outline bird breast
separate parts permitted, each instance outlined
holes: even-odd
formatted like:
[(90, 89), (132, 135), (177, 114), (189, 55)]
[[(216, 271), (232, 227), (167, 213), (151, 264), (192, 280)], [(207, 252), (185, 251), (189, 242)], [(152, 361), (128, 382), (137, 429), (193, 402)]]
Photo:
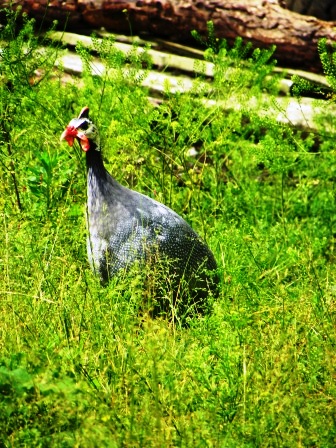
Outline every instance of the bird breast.
[[(88, 177), (88, 227), (89, 231), (88, 248), (89, 258), (94, 269), (103, 275), (112, 275), (122, 268), (127, 267), (137, 260), (143, 260), (152, 255), (158, 253), (175, 260), (179, 260), (179, 267), (182, 271), (186, 265), (197, 265), (204, 259), (214, 260), (211, 252), (187, 223), (176, 213), (164, 205), (140, 193), (125, 188), (109, 176), (102, 182), (94, 176)], [(106, 265), (108, 259), (108, 268)]]

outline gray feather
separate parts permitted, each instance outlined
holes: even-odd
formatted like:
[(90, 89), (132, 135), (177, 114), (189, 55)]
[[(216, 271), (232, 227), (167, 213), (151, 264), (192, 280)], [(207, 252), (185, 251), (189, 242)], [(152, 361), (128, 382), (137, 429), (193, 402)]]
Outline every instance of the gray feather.
[(62, 135), (71, 145), (76, 137), (86, 154), (87, 170), (87, 190), (88, 238), (87, 245), (89, 261), (92, 267), (100, 276), (104, 283), (123, 269), (127, 270), (137, 262), (154, 263), (169, 262), (167, 276), (173, 278), (176, 289), (182, 279), (187, 283), (191, 297), (203, 297), (209, 287), (213, 292), (217, 292), (218, 279), (216, 262), (212, 252), (185, 220), (168, 207), (142, 194), (122, 186), (107, 172), (104, 166), (99, 146), (99, 134), (96, 127), (89, 118), (89, 109), (85, 106), (78, 117), (71, 121)]

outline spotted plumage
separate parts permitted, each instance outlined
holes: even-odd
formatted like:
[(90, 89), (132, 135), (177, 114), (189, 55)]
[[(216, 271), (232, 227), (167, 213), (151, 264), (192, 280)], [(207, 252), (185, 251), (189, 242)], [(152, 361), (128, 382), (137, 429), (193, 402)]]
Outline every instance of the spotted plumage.
[(62, 135), (61, 139), (65, 139), (71, 147), (76, 138), (86, 153), (87, 173), (87, 191), (88, 225), (89, 234), (87, 245), (89, 259), (93, 268), (100, 276), (103, 282), (107, 281), (123, 268), (128, 269), (136, 262), (157, 263), (162, 259), (170, 264), (167, 275), (175, 277), (175, 286), (183, 278), (189, 286), (189, 291), (191, 295), (204, 297), (209, 288), (213, 291), (217, 290), (218, 277), (215, 272), (217, 268), (216, 262), (212, 253), (208, 247), (183, 218), (166, 206), (142, 194), (127, 188), (118, 183), (107, 171), (104, 166), (100, 149), (99, 135), (96, 127), (89, 117), (89, 108), (82, 109), (79, 117), (72, 120)]

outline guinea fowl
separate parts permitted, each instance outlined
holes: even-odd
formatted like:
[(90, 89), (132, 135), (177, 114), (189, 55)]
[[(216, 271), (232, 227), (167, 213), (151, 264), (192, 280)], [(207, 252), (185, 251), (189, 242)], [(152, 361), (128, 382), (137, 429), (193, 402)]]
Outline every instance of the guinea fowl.
[(158, 261), (166, 262), (168, 269), (164, 274), (167, 282), (168, 277), (174, 279), (174, 302), (181, 284), (187, 285), (188, 297), (196, 305), (196, 309), (202, 310), (202, 304), (210, 289), (216, 295), (218, 285), (217, 266), (214, 256), (208, 247), (193, 230), (186, 221), (168, 207), (142, 194), (120, 185), (106, 170), (103, 163), (98, 130), (89, 117), (89, 107), (84, 107), (77, 118), (72, 119), (61, 136), (61, 140), (65, 139), (71, 147), (77, 139), (86, 156), (87, 176), (88, 238), (87, 245), (88, 255), (91, 266), (100, 275), (102, 282), (106, 282), (123, 268), (128, 269), (137, 262), (154, 263), (158, 266)]

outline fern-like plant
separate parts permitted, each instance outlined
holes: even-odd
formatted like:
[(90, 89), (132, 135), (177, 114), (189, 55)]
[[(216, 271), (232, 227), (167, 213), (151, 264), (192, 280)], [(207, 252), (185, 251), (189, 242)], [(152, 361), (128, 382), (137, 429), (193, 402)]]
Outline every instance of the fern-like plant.
[(336, 43), (329, 43), (326, 38), (322, 38), (318, 42), (317, 48), (325, 78), (326, 81), (329, 87), (326, 87), (306, 79), (298, 75), (294, 75), (292, 78), (293, 84), (291, 90), (292, 94), (297, 97), (304, 96), (311, 96), (320, 99), (326, 99), (334, 101), (336, 92)]
[[(24, 132), (22, 129), (24, 121), (30, 119), (31, 113), (27, 114), (27, 109), (34, 110), (39, 101), (38, 94), (41, 82), (47, 79), (54, 65), (57, 55), (56, 47), (44, 45), (48, 37), (48, 32), (43, 40), (39, 40), (35, 32), (35, 24), (34, 19), (29, 19), (27, 15), (21, 13), (20, 9), (15, 10), (7, 9), (2, 10), (5, 17), (5, 25), (0, 31), (1, 50), (0, 56), (0, 162), (2, 167), (11, 179), (18, 208), (23, 211), (23, 203), (21, 198), (16, 166), (19, 156), (15, 142), (18, 134)], [(22, 27), (17, 26), (22, 21)]]

